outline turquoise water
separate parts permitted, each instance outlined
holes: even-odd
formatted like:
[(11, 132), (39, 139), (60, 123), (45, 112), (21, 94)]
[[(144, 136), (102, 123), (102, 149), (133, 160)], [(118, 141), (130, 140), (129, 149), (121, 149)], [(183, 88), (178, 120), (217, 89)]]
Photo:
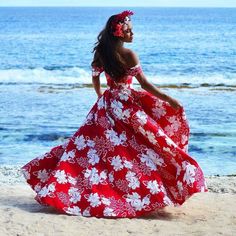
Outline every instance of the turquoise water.
[[(116, 13), (124, 9), (118, 8), (0, 8), (0, 117), (0, 165), (7, 165), (22, 164), (47, 151), (53, 146), (59, 144), (77, 130), (96, 99), (95, 93), (91, 87), (91, 77), (90, 64), (92, 57), (91, 51), (97, 35), (111, 13)], [(132, 8), (135, 13), (133, 17), (134, 33), (134, 43), (126, 46), (135, 50), (139, 55), (143, 69), (148, 79), (158, 86), (167, 93), (178, 99), (183, 103), (190, 123), (191, 133), (189, 148), (190, 153), (199, 163), (207, 175), (216, 174), (236, 174), (236, 113), (235, 109), (236, 81), (236, 9), (173, 8)], [(103, 76), (102, 82), (106, 83)]]

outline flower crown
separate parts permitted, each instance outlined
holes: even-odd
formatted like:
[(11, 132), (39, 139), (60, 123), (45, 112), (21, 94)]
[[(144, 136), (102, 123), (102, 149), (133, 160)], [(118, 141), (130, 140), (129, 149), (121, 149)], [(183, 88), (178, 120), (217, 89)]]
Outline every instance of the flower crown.
[(122, 28), (124, 24), (128, 24), (128, 21), (130, 21), (130, 16), (134, 14), (132, 11), (123, 11), (123, 12), (116, 15), (112, 23), (111, 28), (114, 36), (119, 37), (124, 37), (124, 35), (122, 29)]

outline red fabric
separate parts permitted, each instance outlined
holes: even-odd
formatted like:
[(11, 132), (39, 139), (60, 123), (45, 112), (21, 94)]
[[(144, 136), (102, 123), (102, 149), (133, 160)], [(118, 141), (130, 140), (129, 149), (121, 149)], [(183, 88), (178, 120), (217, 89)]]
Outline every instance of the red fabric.
[(198, 164), (188, 153), (189, 128), (184, 109), (176, 111), (167, 103), (155, 97), (143, 90), (136, 90), (132, 88), (132, 77), (142, 72), (140, 65), (128, 71), (126, 76), (119, 83), (115, 82), (106, 74), (108, 86), (104, 93), (93, 106), (86, 117), (85, 121), (73, 135), (64, 143), (53, 148), (46, 153), (34, 159), (21, 168), (27, 181), (37, 194), (35, 198), (40, 204), (52, 206), (62, 212), (73, 215), (120, 218), (125, 217), (131, 218), (141, 216), (160, 208), (171, 205), (176, 206), (183, 204), (194, 193), (208, 191), (202, 171)]

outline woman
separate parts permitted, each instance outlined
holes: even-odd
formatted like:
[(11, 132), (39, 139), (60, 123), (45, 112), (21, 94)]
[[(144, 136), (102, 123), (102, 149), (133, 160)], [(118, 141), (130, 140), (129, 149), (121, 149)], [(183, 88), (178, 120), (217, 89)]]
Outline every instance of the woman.
[[(94, 49), (94, 59), (92, 63), (92, 79), (98, 99), (88, 114), (84, 123), (67, 142), (53, 148), (48, 152), (36, 158), (22, 167), (26, 180), (37, 194), (35, 198), (40, 204), (52, 206), (64, 213), (75, 215), (118, 218), (125, 217), (131, 218), (141, 216), (165, 206), (179, 206), (195, 192), (208, 192), (203, 173), (197, 162), (187, 154), (187, 150), (189, 135), (189, 128), (183, 107), (177, 100), (165, 94), (147, 80), (143, 72), (137, 56), (134, 52), (124, 47), (124, 43), (132, 42), (133, 38), (132, 26), (130, 17), (133, 13), (129, 11), (125, 11), (119, 14), (110, 17), (104, 30), (99, 34), (97, 43)], [(107, 80), (107, 88), (102, 94), (99, 77), (104, 70)], [(132, 88), (132, 80), (134, 76), (139, 82), (144, 90), (136, 90)]]

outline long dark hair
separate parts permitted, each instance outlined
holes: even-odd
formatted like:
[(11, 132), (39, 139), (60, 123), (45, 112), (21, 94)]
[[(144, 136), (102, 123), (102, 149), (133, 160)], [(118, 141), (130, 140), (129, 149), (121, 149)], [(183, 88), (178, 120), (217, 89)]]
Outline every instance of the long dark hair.
[(125, 62), (118, 51), (118, 47), (120, 43), (120, 39), (117, 37), (113, 35), (112, 23), (117, 15), (112, 15), (108, 20), (105, 27), (99, 34), (97, 37), (97, 41), (93, 50), (94, 56), (93, 60), (91, 64), (92, 66), (103, 67), (105, 72), (111, 76), (114, 80), (119, 80), (125, 73)]

